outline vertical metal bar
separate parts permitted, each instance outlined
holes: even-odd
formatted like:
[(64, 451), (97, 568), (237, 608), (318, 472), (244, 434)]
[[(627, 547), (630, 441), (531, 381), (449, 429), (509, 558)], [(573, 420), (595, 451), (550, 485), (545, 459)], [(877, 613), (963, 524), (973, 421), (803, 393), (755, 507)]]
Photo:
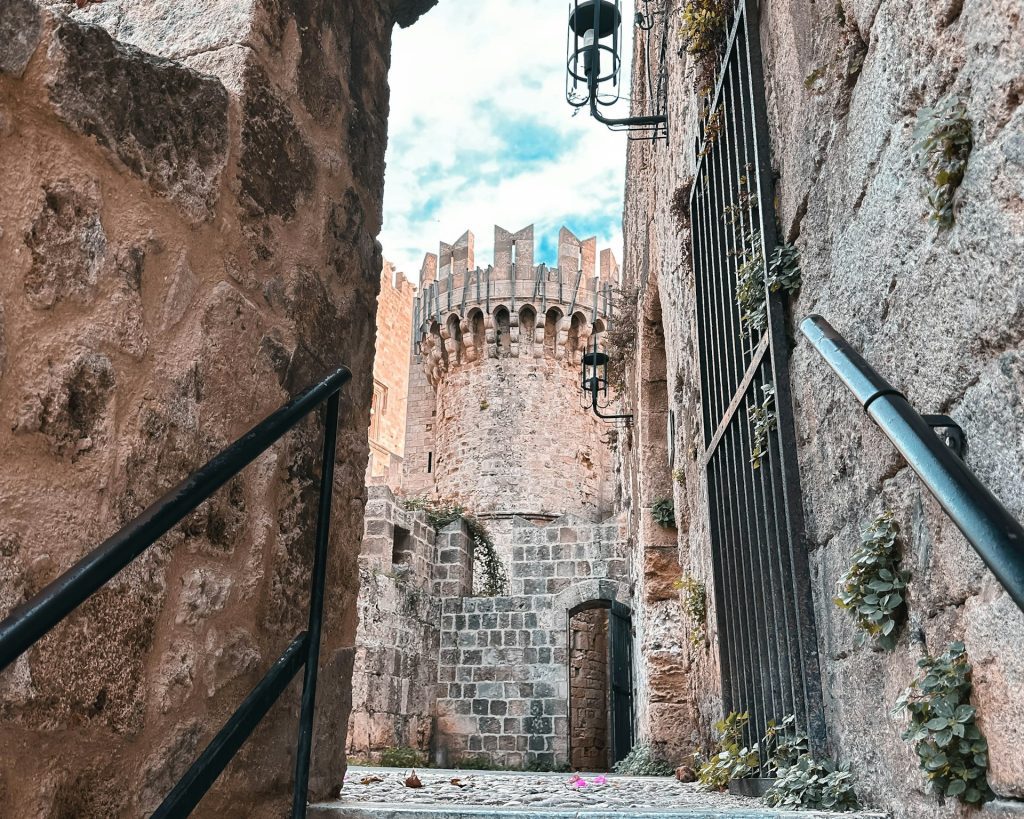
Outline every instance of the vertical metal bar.
[(334, 392), (326, 402), (322, 455), (322, 462), (314, 558), (311, 577), (307, 655), (305, 661), (304, 678), (296, 759), (292, 814), (293, 819), (304, 819), (306, 811), (320, 645), (327, 564), (339, 406), (339, 392)]
[[(770, 546), (768, 557), (768, 576), (771, 589), (770, 600), (777, 665), (778, 710), (774, 716), (780, 717), (797, 711), (793, 682), (800, 670), (793, 667), (794, 654), (791, 644), (793, 629), (789, 609), (792, 596), (789, 585), (785, 580), (789, 575), (782, 562), (781, 551), (788, 535), (780, 526), (779, 503), (773, 477), (775, 464), (766, 462), (758, 471), (757, 485), (764, 511), (765, 546)], [(749, 95), (749, 86), (742, 80), (748, 76), (745, 42), (747, 33), (744, 19), (743, 41), (738, 39), (736, 68), (739, 87), (740, 106), (738, 110), (743, 144), (742, 171), (747, 177), (748, 194), (753, 191), (754, 178), (748, 167), (753, 167), (753, 158), (749, 153), (754, 140), (751, 108), (753, 103)], [(765, 395), (758, 388), (768, 382), (763, 373), (766, 367), (762, 366), (762, 376), (755, 380), (753, 402), (762, 403)], [(744, 231), (752, 227), (758, 215), (751, 212), (749, 219), (744, 215)], [(761, 202), (756, 199), (758, 212)]]
[[(780, 294), (767, 293), (768, 321), (777, 423), (774, 444), (777, 448), (788, 535), (788, 554), (792, 568), (791, 578), (800, 663), (805, 725), (812, 749), (818, 753), (826, 753), (826, 732), (809, 566), (804, 531), (799, 472), (795, 457), (796, 443), (784, 318)], [(747, 29), (746, 37), (748, 78), (754, 116), (761, 225), (766, 264), (776, 242), (771, 171), (769, 165), (768, 127), (759, 36), (759, 14), (757, 0), (744, 0)]]
[(486, 313), (489, 315), (491, 311), (490, 308), (491, 276), (491, 269), (489, 266), (486, 272)]

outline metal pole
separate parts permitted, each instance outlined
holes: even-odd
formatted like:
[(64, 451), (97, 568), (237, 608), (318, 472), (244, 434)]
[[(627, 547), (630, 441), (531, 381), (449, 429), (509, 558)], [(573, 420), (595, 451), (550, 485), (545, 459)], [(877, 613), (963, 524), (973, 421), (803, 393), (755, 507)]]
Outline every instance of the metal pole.
[(861, 403), (868, 414), (889, 438), (945, 511), (956, 524), (1020, 609), (1024, 612), (1024, 528), (967, 466), (940, 438), (900, 392), (893, 387), (821, 316), (811, 314), (801, 324), (801, 331)]
[(306, 811), (318, 667), (327, 561), (339, 404), (339, 393), (335, 392), (326, 403), (323, 443), (322, 470), (319, 498), (314, 563), (312, 569), (307, 649), (297, 748), (292, 815), (293, 819), (304, 819)]

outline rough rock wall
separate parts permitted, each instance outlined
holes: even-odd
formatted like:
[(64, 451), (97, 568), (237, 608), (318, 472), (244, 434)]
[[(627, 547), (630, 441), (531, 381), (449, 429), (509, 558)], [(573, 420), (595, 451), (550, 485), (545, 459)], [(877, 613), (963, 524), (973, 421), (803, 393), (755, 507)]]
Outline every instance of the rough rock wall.
[[(1019, 267), (1024, 231), (1022, 125), (1024, 34), (1018, 2), (852, 2), (811, 6), (769, 1), (761, 6), (769, 121), (781, 235), (800, 249), (804, 288), (790, 310), (794, 320), (814, 311), (824, 315), (923, 412), (948, 412), (965, 427), (969, 443), (967, 462), (1018, 517), (1024, 516), (1022, 470), (1024, 282)], [(908, 817), (958, 816), (954, 804), (939, 805), (923, 793), (924, 777), (890, 710), (924, 650), (941, 653), (951, 640), (964, 638), (974, 669), (974, 701), (992, 749), (990, 783), (1004, 797), (1024, 797), (1020, 697), (1024, 619), (959, 534), (816, 354), (795, 333), (792, 378), (804, 505), (831, 743), (838, 756), (854, 763), (864, 799)], [(696, 106), (686, 55), (678, 46), (678, 8), (663, 2), (670, 15), (666, 71), (671, 122), (669, 144), (630, 143), (625, 214), (625, 277), (648, 289), (656, 283), (663, 307), (669, 395), (678, 420), (675, 445), (682, 466), (676, 492), (680, 565), (711, 589), (704, 490), (696, 460), (701, 438), (688, 227), (672, 211), (673, 196), (692, 176)], [(862, 528), (884, 507), (893, 510), (903, 530), (905, 565), (915, 573), (909, 592), (910, 620), (892, 654), (855, 647), (850, 619), (831, 604), (836, 581), (846, 569)], [(953, 94), (963, 98), (974, 125), (974, 147), (958, 197), (957, 223), (942, 233), (925, 220), (924, 176), (913, 166), (911, 134), (918, 109)], [(717, 715), (715, 649), (693, 649), (686, 685), (701, 716), (699, 730)], [(639, 37), (634, 65), (643, 65), (644, 41)], [(633, 99), (643, 100), (647, 91), (634, 84)]]
[(569, 694), (570, 766), (576, 770), (603, 771), (609, 768), (609, 738), (610, 696), (608, 654), (608, 611), (604, 609), (589, 609), (570, 618), (569, 671)]
[(519, 517), (513, 522), (509, 596), (447, 598), (443, 601), (437, 713), (437, 764), (453, 764), (463, 757), (483, 754), (502, 767), (540, 766), (551, 770), (568, 764), (568, 668), (567, 641), (569, 612), (581, 603), (617, 600), (629, 604), (624, 534), (621, 523), (593, 524), (567, 516), (538, 527)]
[[(106, 2), (85, 7), (12, 0), (0, 4), (0, 314), (0, 485), (3, 611), (21, 602), (292, 394), (343, 360), (355, 373), (342, 398), (317, 730), (312, 795), (324, 795), (340, 781), (354, 622), (356, 558), (361, 530), (375, 299), (381, 260), (374, 238), (380, 227), (390, 34), (394, 21), (409, 23), (431, 2), (219, 2), (203, 4)], [(0, 677), (2, 696), (0, 813), (23, 816), (138, 816), (151, 810), (305, 622), (319, 463), (320, 420), (312, 417), (160, 542)], [(200, 815), (280, 816), (291, 782), (298, 686), (294, 685), (200, 807)]]
[(368, 487), (363, 545), (359, 557), (360, 581), (355, 658), (352, 679), (352, 709), (346, 742), (348, 755), (371, 759), (386, 748), (413, 747), (426, 755), (430, 745), (439, 646), (440, 600), (434, 593), (434, 568), (437, 561), (434, 530), (423, 513), (406, 510), (385, 485)]

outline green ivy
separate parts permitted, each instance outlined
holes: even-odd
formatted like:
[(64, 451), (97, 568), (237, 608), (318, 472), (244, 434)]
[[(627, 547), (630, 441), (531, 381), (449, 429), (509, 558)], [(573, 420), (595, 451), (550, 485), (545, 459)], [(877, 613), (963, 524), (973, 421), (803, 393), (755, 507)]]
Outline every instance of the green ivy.
[(674, 582), (674, 587), (683, 592), (682, 605), (683, 610), (693, 624), (688, 638), (692, 646), (700, 647), (706, 644), (707, 596), (705, 586), (690, 575), (685, 575)]
[(437, 531), (457, 520), (465, 521), (471, 540), (471, 551), (475, 565), (480, 565), (483, 581), (482, 588), (477, 592), (478, 596), (501, 596), (507, 594), (508, 582), (506, 570), (496, 550), (493, 539), (485, 525), (465, 509), (462, 505), (452, 501), (413, 498), (405, 501), (405, 509), (425, 511), (429, 523)]
[(947, 797), (956, 797), (962, 802), (975, 805), (994, 798), (987, 781), (988, 745), (976, 723), (976, 709), (969, 701), (972, 667), (968, 661), (963, 643), (955, 642), (939, 657), (926, 656), (917, 663), (924, 673), (912, 682), (896, 703), (894, 713), (906, 713), (910, 720), (909, 728), (902, 734), (902, 738), (913, 743), (931, 790)]
[(954, 210), (955, 193), (962, 182), (973, 144), (972, 124), (967, 115), (966, 105), (959, 99), (952, 97), (933, 108), (923, 108), (919, 110), (914, 135), (915, 145), (914, 150), (918, 168), (928, 176), (931, 186), (926, 192), (930, 210), (930, 220), (942, 229), (950, 228), (955, 221)]
[(684, 40), (687, 53), (696, 55), (711, 51), (716, 51), (724, 39), (728, 22), (729, 4), (723, 0), (689, 0), (682, 9), (679, 36)]
[(798, 757), (794, 764), (780, 769), (776, 778), (765, 796), (766, 805), (777, 808), (841, 811), (856, 810), (859, 806), (854, 787), (854, 778), (847, 765), (838, 765), (830, 760), (819, 760), (806, 753)]
[(753, 469), (758, 469), (770, 451), (770, 434), (777, 426), (777, 416), (774, 403), (774, 384), (769, 383), (761, 386), (764, 398), (761, 404), (748, 407), (748, 419), (752, 428), (752, 433), (750, 463)]
[(852, 810), (859, 807), (854, 787), (854, 778), (848, 767), (829, 760), (818, 760), (810, 754), (806, 735), (796, 728), (794, 715), (787, 715), (780, 723), (770, 722), (762, 744), (769, 756), (767, 767), (777, 775), (765, 797), (765, 801), (769, 806), (793, 809), (820, 809), (836, 811)]
[(905, 592), (911, 574), (899, 568), (901, 556), (898, 545), (899, 529), (891, 514), (886, 512), (874, 520), (861, 536), (861, 547), (855, 552), (853, 564), (839, 583), (839, 594), (833, 599), (836, 605), (852, 614), (860, 631), (859, 638), (861, 644), (870, 637), (881, 647), (891, 650), (896, 645), (898, 623), (906, 611)]
[(671, 776), (674, 772), (674, 768), (668, 763), (656, 757), (650, 745), (646, 743), (641, 743), (634, 746), (626, 757), (614, 764), (613, 769), (616, 773), (635, 776)]
[(730, 780), (746, 778), (755, 773), (761, 762), (759, 744), (755, 743), (749, 747), (743, 744), (743, 731), (749, 720), (749, 713), (732, 712), (723, 719), (715, 723), (714, 729), (718, 736), (718, 750), (706, 759), (699, 751), (694, 757), (698, 786), (704, 790), (725, 790)]
[(658, 525), (664, 528), (675, 528), (675, 517), (674, 500), (670, 498), (665, 498), (654, 502), (651, 508), (652, 517)]
[(763, 257), (761, 232), (755, 228), (745, 235), (740, 249), (733, 250), (731, 254), (740, 259), (736, 272), (736, 300), (740, 310), (740, 319), (745, 337), (751, 335), (754, 331), (763, 332), (767, 327), (768, 320), (767, 305), (767, 294), (782, 291), (788, 294), (794, 294), (800, 290), (802, 283), (802, 275), (799, 264), (799, 250), (792, 244), (778, 244), (773, 251), (766, 272)]

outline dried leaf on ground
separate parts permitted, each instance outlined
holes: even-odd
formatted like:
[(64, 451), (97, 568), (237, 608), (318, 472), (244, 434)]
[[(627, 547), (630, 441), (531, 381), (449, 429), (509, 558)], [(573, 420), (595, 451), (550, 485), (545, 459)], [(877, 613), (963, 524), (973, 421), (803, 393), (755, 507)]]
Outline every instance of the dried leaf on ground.
[(419, 788), (424, 787), (414, 769), (406, 779), (404, 783), (406, 787), (413, 788)]
[(384, 781), (382, 778), (374, 775), (366, 775), (359, 779), (359, 784), (364, 785), (368, 785)]

